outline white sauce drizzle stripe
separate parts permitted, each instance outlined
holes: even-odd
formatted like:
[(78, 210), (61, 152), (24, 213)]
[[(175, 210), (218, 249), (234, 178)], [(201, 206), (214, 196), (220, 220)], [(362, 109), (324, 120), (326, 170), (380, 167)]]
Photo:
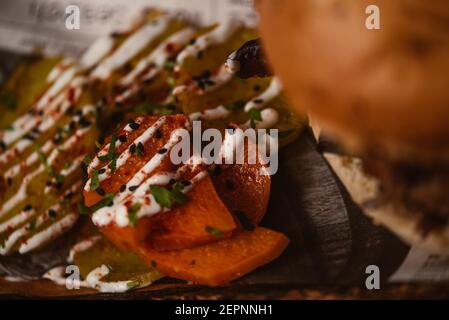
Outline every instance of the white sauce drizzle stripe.
[(54, 82), (52, 85), (37, 102), (36, 107), (38, 111), (42, 110), (52, 99), (55, 96), (63, 89), (64, 89), (75, 76), (78, 71), (77, 67), (73, 66), (64, 71)]
[(89, 249), (97, 243), (102, 237), (99, 235), (94, 235), (75, 244), (70, 250), (69, 255), (66, 262), (70, 263), (74, 262), (74, 258), (77, 253), (88, 250)]
[[(138, 137), (133, 142), (136, 146), (140, 143), (144, 144), (150, 139), (151, 139), (154, 134), (166, 121), (166, 116), (160, 118), (151, 126), (147, 129)], [(120, 155), (117, 160), (116, 165), (116, 170), (125, 164), (131, 155), (129, 148), (126, 148)], [(99, 181), (101, 182), (105, 180), (111, 176), (111, 170), (107, 165), (105, 173), (99, 176)], [(90, 190), (91, 180), (90, 178), (85, 185), (85, 190), (88, 191)]]
[[(36, 176), (41, 173), (45, 171), (45, 166), (40, 164), (39, 168), (26, 176), (25, 177), (17, 192), (9, 199), (5, 202), (1, 208), (0, 213), (0, 218), (22, 201), (26, 198), (27, 194), (26, 190), (27, 190), (28, 185), (32, 180)], [(47, 159), (49, 165), (52, 165), (60, 153), (62, 151), (66, 151), (75, 143), (85, 134), (91, 129), (89, 128), (84, 128), (76, 131), (74, 135), (67, 140), (58, 148), (53, 150), (50, 155)]]
[(58, 77), (60, 77), (64, 70), (65, 70), (69, 67), (74, 65), (74, 60), (70, 58), (64, 58), (63, 60), (58, 63), (52, 68), (47, 77), (47, 82), (51, 83), (55, 81)]
[(35, 214), (35, 210), (33, 209), (31, 210), (27, 210), (29, 211), (22, 210), (19, 214), (15, 215), (8, 220), (0, 224), (0, 233), (4, 233), (3, 232), (11, 229), (14, 228), (27, 220)]
[[(151, 79), (164, 67), (164, 63), (175, 53), (190, 41), (195, 32), (193, 28), (186, 28), (175, 33), (162, 42), (156, 49), (145, 58), (140, 61), (134, 69), (123, 78), (120, 82), (121, 85), (126, 86), (131, 85), (136, 78), (149, 67), (152, 66), (148, 73), (145, 76), (145, 80)], [(171, 46), (171, 50), (166, 49)]]
[(157, 19), (152, 23), (144, 25), (127, 39), (123, 43), (112, 55), (105, 59), (100, 65), (95, 68), (91, 74), (91, 77), (96, 78), (105, 79), (113, 72), (124, 65), (156, 38), (162, 34), (167, 27), (169, 22), (172, 19), (167, 16), (164, 16)]
[(189, 115), (189, 119), (193, 121), (196, 120), (213, 120), (224, 119), (228, 117), (231, 113), (232, 112), (225, 107), (221, 105), (215, 108), (207, 109), (201, 112), (196, 112)]
[[(282, 85), (278, 78), (274, 77), (271, 82), (269, 86), (264, 92), (247, 103), (244, 108), (245, 112), (247, 112), (252, 109), (255, 108), (259, 109), (266, 105), (269, 102), (276, 97), (279, 96), (282, 90)], [(258, 101), (259, 100), (262, 102), (258, 103), (254, 101)]]
[[(6, 240), (3, 246), (4, 247), (0, 247), (0, 254), (3, 255), (10, 254), (11, 250), (17, 241), (26, 236), (30, 231), (29, 225), (26, 225), (14, 231)], [(60, 210), (61, 206), (57, 204), (51, 207), (38, 216), (35, 223), (35, 229), (40, 228), (43, 224), (45, 222), (50, 218), (48, 214), (48, 210), (53, 210), (57, 212)], [(81, 182), (77, 182), (68, 190), (64, 194), (61, 198), (62, 200), (67, 194), (77, 192), (81, 187)]]
[(188, 57), (196, 56), (199, 52), (204, 50), (210, 46), (220, 44), (225, 42), (232, 34), (236, 30), (240, 27), (240, 23), (233, 22), (231, 23), (224, 23), (220, 24), (209, 32), (201, 36), (196, 39), (195, 43), (188, 46), (179, 54), (177, 58), (177, 63), (180, 67)]
[[(5, 172), (4, 177), (9, 178), (13, 178), (18, 174), (19, 174), (21, 170), (32, 165), (37, 161), (39, 157), (37, 152), (34, 152), (28, 156), (27, 159), (16, 165)], [(40, 151), (44, 154), (48, 154), (49, 153), (53, 145), (53, 141), (48, 141), (41, 147)]]
[(83, 70), (89, 69), (100, 62), (108, 53), (110, 53), (114, 46), (115, 41), (111, 35), (107, 35), (97, 39), (86, 51), (83, 55), (80, 60), (80, 65)]
[(23, 254), (35, 249), (41, 245), (56, 238), (70, 228), (75, 224), (78, 218), (78, 214), (72, 213), (62, 218), (62, 219), (51, 225), (47, 228), (35, 234), (19, 247), (19, 253)]
[[(101, 279), (108, 275), (110, 271), (106, 265), (102, 265), (101, 267), (96, 268), (90, 272), (87, 276), (85, 281), (79, 281), (80, 287), (92, 288), (104, 293), (118, 293), (125, 292), (135, 287), (130, 285), (135, 283), (132, 280), (126, 281), (109, 282), (101, 281)], [(41, 278), (47, 279), (57, 284), (62, 286), (66, 286), (67, 282), (65, 275), (65, 266), (60, 266), (51, 269), (44, 274)], [(141, 284), (137, 287), (140, 288), (150, 285), (153, 281), (148, 281)]]
[[(41, 132), (41, 134), (54, 125), (55, 122), (60, 119), (71, 106), (71, 102), (67, 100), (67, 92), (65, 91), (56, 96), (56, 97), (45, 110), (43, 117), (34, 115), (26, 114), (16, 120), (13, 124), (13, 130), (7, 131), (2, 133), (2, 139), (5, 144), (9, 146), (10, 145), (19, 138), (23, 136), (38, 125), (37, 129)], [(13, 148), (11, 148), (0, 154), (0, 162), (5, 162), (17, 153), (22, 151), (33, 142), (26, 140), (26, 143), (19, 140), (20, 145)], [(79, 97), (81, 93), (80, 87), (83, 81), (81, 77), (73, 79), (71, 85), (74, 90), (74, 100), (76, 101)]]

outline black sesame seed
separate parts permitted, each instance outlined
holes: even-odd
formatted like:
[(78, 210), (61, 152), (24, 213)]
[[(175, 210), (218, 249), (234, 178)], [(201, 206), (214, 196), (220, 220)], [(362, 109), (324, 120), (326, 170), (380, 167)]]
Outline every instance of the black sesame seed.
[(69, 128), (70, 130), (74, 130), (76, 126), (76, 122), (72, 120), (69, 124)]
[(22, 138), (30, 141), (34, 141), (35, 139), (36, 138), (32, 135), (28, 133), (29, 134), (27, 134)]
[(42, 110), (38, 112), (39, 117), (40, 116), (43, 116), (44, 115), (44, 111)]
[(123, 105), (123, 103), (118, 101), (115, 102), (115, 107), (117, 108), (121, 108)]
[(262, 99), (256, 99), (252, 101), (255, 102), (253, 103), (260, 104), (264, 102), (264, 100)]
[(98, 192), (96, 193), (101, 196), (105, 196), (105, 192), (102, 188), (98, 188), (94, 191)]
[(136, 190), (138, 190), (136, 189), (140, 186), (137, 185), (135, 186), (133, 186), (129, 187), (129, 191), (134, 192)]
[(182, 184), (186, 187), (192, 184), (192, 182), (188, 180), (184, 180), (183, 182), (182, 180)]
[(159, 154), (163, 154), (167, 152), (168, 150), (165, 148), (163, 148), (159, 150), (158, 151)]
[(63, 187), (63, 183), (61, 182), (56, 182), (54, 185), (55, 188), (59, 190)]
[(11, 186), (13, 182), (12, 178), (10, 176), (7, 180), (8, 186)]
[(5, 150), (7, 147), (6, 143), (2, 140), (0, 140), (0, 149)]
[(131, 129), (135, 130), (139, 129), (140, 125), (138, 123), (132, 122), (134, 123), (130, 123), (129, 126)]
[(229, 190), (233, 190), (235, 187), (234, 183), (233, 181), (228, 179), (229, 180), (225, 180), (226, 189), (227, 187)]
[(160, 139), (162, 137), (162, 133), (160, 129), (157, 129), (155, 133), (155, 135), (156, 139)]
[(53, 186), (52, 185), (52, 183), (50, 180), (46, 182), (46, 186), (49, 187)]
[(49, 209), (48, 212), (48, 216), (52, 218), (55, 218), (57, 214), (57, 212), (53, 209)]
[(189, 45), (194, 45), (196, 43), (196, 39), (194, 38), (190, 41)]
[(203, 51), (199, 51), (197, 55), (198, 60), (199, 59), (202, 59), (204, 55), (204, 52)]
[(65, 200), (68, 200), (72, 198), (74, 194), (72, 192), (68, 192), (64, 197)]
[(91, 121), (90, 121), (87, 119), (83, 117), (79, 120), (79, 122), (80, 126), (84, 128), (91, 126)]
[(77, 110), (75, 113), (76, 116), (82, 117), (83, 113), (82, 110)]
[(23, 209), (23, 211), (29, 211), (33, 209), (33, 208), (31, 204), (27, 204)]
[(261, 88), (260, 85), (254, 85), (253, 90), (256, 92), (260, 91)]
[(123, 184), (120, 188), (120, 192), (124, 192), (125, 191), (127, 187), (126, 184)]
[(176, 180), (174, 179), (170, 179), (169, 182), (169, 184), (175, 184), (176, 182)]
[(136, 152), (136, 145), (134, 144), (132, 144), (129, 149), (129, 151), (132, 153), (130, 154), (135, 154)]
[(106, 170), (105, 168), (101, 168), (98, 172), (99, 174), (103, 174), (107, 171)]
[(126, 135), (120, 135), (118, 138), (120, 142), (124, 143), (128, 140), (127, 139)]

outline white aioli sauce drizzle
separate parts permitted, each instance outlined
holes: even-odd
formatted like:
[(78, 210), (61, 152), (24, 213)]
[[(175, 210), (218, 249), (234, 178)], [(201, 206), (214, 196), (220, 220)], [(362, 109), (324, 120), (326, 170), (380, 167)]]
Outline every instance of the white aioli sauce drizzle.
[[(31, 230), (29, 224), (27, 224), (18, 229), (11, 233), (4, 243), (3, 247), (0, 247), (0, 254), (5, 255), (10, 253), (13, 247), (19, 240), (28, 235)], [(34, 228), (37, 229), (41, 227), (44, 223), (50, 219), (50, 217), (48, 214), (49, 210), (54, 210), (52, 211), (58, 212), (61, 208), (59, 204), (56, 204), (51, 207), (45, 211), (36, 218)], [(81, 182), (77, 182), (67, 191), (61, 197), (62, 200), (67, 194), (77, 192), (81, 187)], [(43, 242), (39, 243), (37, 243), (37, 247), (41, 245)], [(43, 238), (44, 242), (47, 239)], [(36, 242), (40, 239), (35, 239)]]
[(135, 79), (147, 69), (150, 67), (150, 70), (144, 76), (145, 80), (148, 80), (152, 78), (164, 67), (164, 63), (174, 54), (186, 44), (187, 44), (194, 34), (195, 30), (189, 27), (175, 33), (165, 40), (153, 51), (146, 57), (139, 61), (136, 67), (121, 80), (120, 84), (124, 86), (128, 86), (132, 84)]
[(225, 42), (232, 34), (236, 30), (240, 27), (239, 23), (231, 22), (233, 23), (222, 23), (220, 24), (209, 32), (201, 36), (196, 39), (195, 43), (188, 46), (178, 55), (177, 60), (177, 65), (181, 66), (188, 57), (196, 56), (199, 52), (204, 50), (210, 46), (220, 44)]
[(99, 38), (89, 47), (83, 55), (80, 60), (80, 65), (83, 70), (87, 70), (97, 64), (113, 49), (115, 41), (111, 35), (107, 35)]
[(39, 111), (45, 108), (45, 107), (53, 98), (55, 96), (63, 89), (64, 89), (75, 76), (78, 71), (78, 67), (72, 66), (64, 71), (54, 82), (52, 85), (44, 94), (38, 101), (35, 108)]
[(225, 107), (221, 105), (215, 108), (207, 109), (201, 112), (196, 112), (189, 115), (189, 119), (193, 121), (196, 120), (215, 120), (227, 118), (231, 113), (232, 112)]
[[(104, 226), (114, 222), (119, 226), (122, 227), (129, 225), (128, 211), (124, 203), (130, 201), (135, 197), (143, 196), (150, 185), (167, 185), (171, 179), (177, 177), (171, 173), (160, 173), (153, 176), (149, 177), (151, 173), (159, 166), (164, 158), (169, 154), (171, 149), (179, 140), (184, 130), (177, 129), (172, 132), (169, 141), (162, 147), (168, 151), (162, 154), (158, 153), (145, 164), (133, 177), (127, 184), (127, 188), (125, 191), (118, 194), (113, 201), (112, 206), (102, 208), (95, 212), (92, 216), (93, 223), (98, 226)], [(157, 202), (153, 199), (149, 198), (151, 201), (150, 206), (145, 207), (145, 215), (151, 215), (161, 211), (161, 208)], [(129, 186), (140, 186), (134, 193), (129, 190)], [(141, 216), (142, 208), (139, 212), (139, 217)], [(140, 197), (137, 201), (142, 200), (142, 197)]]
[[(96, 268), (89, 273), (84, 281), (79, 281), (79, 285), (83, 287), (95, 289), (101, 292), (108, 293), (120, 293), (128, 291), (131, 287), (136, 289), (136, 287), (130, 285), (134, 284), (134, 281), (121, 281), (111, 282), (101, 281), (101, 279), (108, 275), (110, 271), (106, 265), (103, 265), (97, 268)], [(42, 277), (42, 278), (50, 280), (58, 285), (65, 286), (67, 282), (65, 275), (65, 266), (60, 266), (52, 269), (46, 272)], [(149, 281), (150, 282), (142, 283), (137, 287), (139, 288), (150, 285), (153, 282)]]
[(15, 215), (6, 221), (0, 224), (0, 233), (2, 233), (7, 230), (15, 227), (19, 225), (28, 219), (35, 214), (35, 211), (36, 210), (32, 209), (27, 211), (23, 210), (19, 213), (20, 214)]
[(56, 238), (67, 230), (71, 228), (76, 222), (78, 218), (78, 214), (74, 213), (70, 213), (55, 223), (51, 225), (47, 228), (37, 233), (31, 237), (24, 243), (23, 242), (19, 248), (19, 253), (23, 254), (37, 248), (44, 243), (48, 242)]
[[(133, 142), (136, 146), (140, 143), (144, 144), (153, 137), (154, 133), (166, 122), (166, 117), (161, 117), (151, 126), (147, 129), (138, 137)], [(131, 153), (128, 147), (125, 151), (120, 154), (117, 160), (116, 165), (116, 170), (125, 164), (131, 156)], [(99, 175), (99, 181), (101, 182), (105, 180), (110, 177), (111, 172), (110, 168), (106, 165), (105, 170), (106, 170), (104, 174)], [(88, 191), (90, 190), (91, 180), (90, 178), (85, 185), (85, 190)]]
[(70, 58), (64, 58), (64, 59), (55, 65), (49, 73), (47, 77), (47, 82), (51, 83), (55, 81), (57, 78), (61, 76), (64, 71), (65, 70), (69, 67), (74, 65), (74, 60)]
[[(28, 185), (32, 180), (36, 176), (45, 171), (45, 167), (42, 163), (36, 170), (32, 172), (25, 176), (21, 185), (20, 186), (18, 191), (1, 206), (0, 213), (0, 218), (4, 215), (27, 197), (27, 189)], [(85, 134), (91, 129), (89, 128), (84, 128), (78, 130), (67, 140), (58, 148), (53, 150), (47, 160), (48, 164), (52, 165), (60, 153), (67, 150), (75, 143)]]
[[(68, 91), (64, 91), (55, 97), (50, 104), (46, 107), (42, 116), (26, 114), (16, 120), (12, 125), (13, 129), (5, 132), (1, 132), (1, 136), (4, 143), (8, 146), (10, 145), (19, 138), (23, 136), (37, 126), (38, 131), (42, 133), (52, 127), (56, 121), (60, 119), (70, 107), (73, 104), (68, 99), (67, 95)], [(6, 162), (10, 158), (23, 151), (27, 147), (31, 145), (33, 141), (23, 140), (25, 141), (19, 140), (20, 143), (14, 148), (7, 150), (0, 155), (0, 162)], [(77, 77), (71, 82), (70, 86), (73, 90), (73, 98), (76, 102), (82, 92), (80, 88), (83, 82), (83, 78)]]
[(99, 241), (102, 237), (99, 235), (94, 235), (75, 244), (70, 250), (69, 255), (66, 262), (70, 263), (74, 262), (74, 258), (77, 253), (88, 250), (89, 249)]
[(167, 27), (171, 18), (167, 16), (163, 16), (152, 22), (154, 23), (146, 24), (124, 41), (122, 45), (99, 65), (95, 68), (91, 74), (93, 78), (105, 79), (113, 72), (124, 65), (143, 49), (152, 41), (163, 33)]
[(244, 110), (247, 112), (252, 109), (255, 108), (259, 109), (266, 105), (267, 103), (276, 97), (279, 96), (282, 90), (282, 85), (277, 77), (273, 77), (273, 78), (269, 86), (263, 93), (258, 96), (254, 98), (245, 105)]

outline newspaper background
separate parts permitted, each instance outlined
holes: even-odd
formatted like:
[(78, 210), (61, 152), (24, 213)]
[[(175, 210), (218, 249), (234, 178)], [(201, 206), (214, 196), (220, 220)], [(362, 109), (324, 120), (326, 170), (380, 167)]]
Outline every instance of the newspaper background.
[[(61, 53), (68, 55), (77, 56), (100, 35), (125, 28), (133, 18), (141, 12), (144, 7), (153, 6), (169, 10), (199, 24), (208, 24), (218, 21), (222, 22), (231, 19), (239, 19), (252, 26), (256, 25), (257, 17), (252, 6), (252, 0), (129, 0), (125, 2), (121, 0), (99, 0), (95, 1), (81, 0), (15, 0), (15, 1), (0, 1), (0, 48), (11, 52), (23, 54), (33, 51), (36, 47), (44, 48), (44, 53), (50, 55)], [(402, 264), (390, 278), (391, 282), (442, 281), (449, 281), (449, 257), (430, 255), (416, 248), (412, 248)], [(81, 11), (81, 30), (68, 30), (65, 26), (65, 8), (69, 5), (78, 5)]]

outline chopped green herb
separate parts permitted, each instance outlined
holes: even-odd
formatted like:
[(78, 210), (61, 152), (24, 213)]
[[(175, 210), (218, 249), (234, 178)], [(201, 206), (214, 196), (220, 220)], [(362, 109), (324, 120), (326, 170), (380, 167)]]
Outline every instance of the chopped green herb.
[(28, 226), (28, 229), (31, 230), (35, 230), (36, 228), (36, 219), (32, 219), (34, 220), (31, 220)]
[(95, 145), (99, 150), (102, 146), (102, 145), (99, 141), (95, 140)]
[(13, 110), (16, 108), (17, 104), (17, 99), (13, 92), (9, 91), (4, 91), (0, 96), (0, 104), (6, 106), (9, 110)]
[(70, 168), (71, 164), (69, 162), (65, 162), (67, 163), (64, 163), (64, 169), (66, 170)]
[(82, 161), (85, 166), (89, 166), (92, 161), (92, 159), (90, 155), (86, 155), (83, 160), (84, 161)]
[(137, 145), (136, 149), (136, 153), (139, 157), (143, 157), (144, 153), (143, 152), (144, 146), (140, 141)]
[(111, 138), (111, 141), (109, 146), (108, 153), (104, 156), (100, 156), (99, 159), (101, 161), (109, 161), (113, 160), (116, 155), (115, 153), (116, 147), (117, 137), (114, 133)]
[(113, 157), (113, 158), (110, 162), (108, 166), (109, 170), (110, 168), (111, 173), (114, 173), (116, 169), (117, 165), (117, 161), (118, 157), (115, 153)]
[(141, 282), (139, 281), (131, 281), (127, 282), (127, 289), (130, 290), (137, 288), (141, 285)]
[(137, 203), (135, 204), (133, 204), (128, 210), (128, 212), (129, 222), (131, 226), (135, 226), (137, 222), (138, 218), (137, 214), (138, 212), (141, 208), (141, 204)]
[(183, 204), (188, 200), (187, 196), (183, 193), (182, 194), (183, 185), (178, 183), (174, 185), (172, 190), (159, 186), (150, 186), (150, 190), (153, 195), (158, 203), (163, 207), (167, 208), (171, 208), (174, 203)]
[(261, 110), (260, 110), (256, 108), (251, 108), (248, 113), (250, 120), (251, 128), (255, 128), (256, 126), (256, 122), (262, 121)]
[(90, 190), (92, 190), (93, 191), (98, 189), (100, 185), (99, 177), (99, 173), (98, 170), (94, 170), (92, 176), (90, 186)]
[(224, 107), (231, 111), (240, 109), (244, 107), (246, 103), (243, 101), (239, 101), (232, 103), (224, 105), (226, 106)]
[(205, 231), (215, 237), (223, 237), (224, 235), (224, 233), (220, 230), (216, 228), (210, 226), (206, 226)]
[(172, 71), (175, 67), (176, 64), (175, 61), (171, 60), (167, 60), (164, 64), (164, 68), (170, 71)]
[(174, 77), (168, 77), (167, 79), (167, 83), (170, 87), (174, 88), (176, 85), (176, 81)]
[(114, 195), (115, 194), (106, 194), (104, 198), (102, 200), (92, 207), (91, 212), (95, 212), (102, 208), (110, 205), (113, 203)]
[(77, 205), (79, 213), (82, 215), (88, 215), (90, 213), (88, 208), (81, 203), (78, 203)]
[(46, 157), (44, 153), (39, 149), (39, 145), (37, 145), (36, 144), (35, 149), (38, 155), (38, 158), (42, 163), (46, 169), (50, 176), (54, 177), (57, 182), (59, 183), (63, 183), (64, 181), (64, 176), (56, 172), (51, 165), (49, 165)]

